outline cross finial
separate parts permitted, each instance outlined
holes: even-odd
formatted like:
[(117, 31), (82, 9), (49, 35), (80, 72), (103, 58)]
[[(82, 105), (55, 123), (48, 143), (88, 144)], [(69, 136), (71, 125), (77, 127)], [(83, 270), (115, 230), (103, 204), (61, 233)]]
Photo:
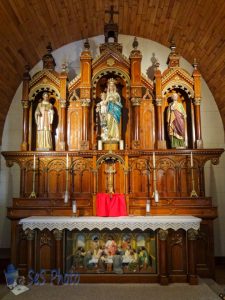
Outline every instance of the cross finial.
[(109, 13), (110, 14), (110, 18), (109, 23), (113, 24), (114, 22), (113, 18), (114, 14), (118, 14), (119, 12), (118, 11), (114, 11), (114, 7), (115, 6), (111, 5), (110, 10), (106, 10), (105, 13)]

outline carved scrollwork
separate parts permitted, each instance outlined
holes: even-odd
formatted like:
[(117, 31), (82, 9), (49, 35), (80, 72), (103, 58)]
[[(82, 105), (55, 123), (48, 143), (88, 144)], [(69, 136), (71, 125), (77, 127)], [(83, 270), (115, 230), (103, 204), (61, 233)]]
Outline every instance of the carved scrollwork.
[(14, 164), (14, 161), (12, 160), (6, 160), (6, 166), (11, 168)]
[(47, 166), (49, 172), (50, 171), (59, 171), (57, 172), (64, 170), (65, 168), (65, 162), (59, 159), (54, 159), (52, 160), (51, 160)]
[(62, 240), (62, 238), (63, 234), (61, 233), (63, 233), (62, 230), (55, 229), (53, 232), (54, 237), (56, 241), (58, 241)]
[(175, 167), (175, 162), (169, 159), (161, 159), (157, 161), (158, 170), (159, 169), (166, 170), (172, 168), (174, 169)]
[(137, 97), (133, 98), (131, 100), (133, 106), (140, 106), (141, 102), (142, 99)]
[(158, 233), (159, 240), (163, 241), (167, 240), (168, 234), (168, 230), (166, 230), (160, 229)]
[(182, 246), (183, 244), (183, 237), (181, 233), (175, 232), (175, 233), (171, 240), (171, 246), (178, 245)]
[(85, 170), (90, 170), (92, 167), (92, 160), (90, 159), (78, 159), (74, 161), (72, 165), (72, 169), (73, 171), (82, 172)]
[(51, 243), (51, 238), (46, 232), (42, 232), (41, 234), (40, 241), (40, 246), (47, 245), (49, 245), (50, 247)]
[(26, 236), (28, 241), (30, 241), (34, 240), (34, 234), (35, 234), (33, 230), (30, 229), (26, 229), (25, 232)]
[[(91, 106), (90, 105), (91, 100), (89, 99), (81, 99), (81, 106), (87, 107)], [(89, 91), (85, 91), (85, 95), (89, 96), (87, 95), (89, 95)], [(84, 94), (84, 91), (83, 92)]]
[(198, 235), (198, 231), (194, 229), (189, 229), (188, 232), (188, 240), (189, 240), (193, 241), (197, 239)]
[(138, 160), (134, 160), (130, 166), (130, 167), (133, 171), (134, 169), (142, 171), (150, 169), (148, 167), (148, 161), (145, 159), (136, 159)]
[(215, 157), (211, 159), (211, 163), (214, 165), (218, 165), (219, 163), (219, 157)]
[(65, 99), (61, 99), (59, 100), (60, 104), (61, 109), (62, 108), (66, 108), (67, 102)]

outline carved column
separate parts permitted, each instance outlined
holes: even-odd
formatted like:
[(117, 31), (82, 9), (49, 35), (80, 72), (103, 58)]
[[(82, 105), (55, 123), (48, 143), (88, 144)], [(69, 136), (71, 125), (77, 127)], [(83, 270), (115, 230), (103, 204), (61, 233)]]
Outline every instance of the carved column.
[(133, 118), (134, 126), (132, 132), (132, 149), (136, 149), (140, 148), (140, 102), (142, 98), (142, 94), (141, 75), (141, 64), (142, 56), (141, 51), (137, 49), (138, 45), (138, 41), (135, 37), (133, 44), (133, 49), (131, 52), (130, 56), (131, 74), (130, 73), (131, 79), (131, 100), (133, 107)]
[(92, 59), (91, 54), (89, 50), (90, 46), (88, 40), (86, 40), (84, 44), (84, 50), (81, 54), (80, 58), (81, 66), (81, 74), (80, 93), (80, 97), (82, 108), (82, 134), (81, 149), (85, 150), (89, 149), (88, 131), (89, 127), (89, 108), (91, 96), (91, 65)]
[(55, 252), (56, 258), (55, 256), (56, 260), (55, 261), (57, 270), (60, 270), (62, 265), (62, 253), (61, 244), (63, 233), (62, 235), (62, 230), (55, 229), (53, 232), (54, 237), (56, 242), (54, 243), (56, 243)]
[(89, 127), (89, 113), (90, 99), (81, 99), (82, 113), (82, 134), (81, 149), (86, 150), (84, 149), (89, 149), (88, 131)]
[(159, 68), (159, 64), (158, 61), (155, 65), (154, 78), (155, 76), (155, 89), (156, 93), (155, 106), (155, 115), (156, 121), (157, 135), (156, 140), (157, 138), (157, 148), (160, 149), (164, 149), (166, 148), (166, 144), (164, 138), (163, 132), (162, 115), (162, 80), (161, 71), (157, 68)]
[(27, 237), (27, 270), (33, 269), (34, 264), (33, 260), (34, 246), (34, 242), (33, 244), (35, 233), (33, 230), (29, 229), (28, 229), (24, 231), (26, 232), (25, 233)]
[(23, 75), (23, 81), (22, 98), (21, 103), (22, 101), (23, 111), (23, 129), (22, 138), (21, 151), (28, 151), (29, 149), (28, 139), (29, 137), (29, 110), (30, 106), (29, 99), (29, 83), (30, 79), (29, 70), (29, 65), (25, 66), (25, 71)]
[(201, 131), (201, 117), (200, 110), (201, 98), (195, 98), (194, 101), (194, 108), (195, 124), (195, 128), (196, 144), (196, 148), (203, 148), (202, 134)]
[(132, 98), (131, 100), (133, 108), (133, 125), (134, 123), (133, 131), (132, 148), (136, 149), (140, 148), (140, 110), (141, 98)]
[(201, 76), (198, 70), (198, 65), (196, 61), (197, 60), (195, 60), (193, 65), (194, 69), (192, 76), (193, 76), (194, 82), (194, 116), (195, 126), (196, 148), (203, 148), (202, 134), (201, 131), (201, 116), (200, 112), (201, 96)]
[(66, 127), (67, 122), (66, 115), (66, 103), (67, 105), (66, 98), (66, 87), (67, 75), (65, 71), (63, 71), (60, 75), (60, 97), (61, 95), (60, 104), (61, 110), (60, 117), (61, 115), (60, 122), (59, 145), (59, 150), (62, 151), (66, 150), (67, 146), (66, 139), (67, 125)]
[(198, 231), (194, 230), (195, 229), (190, 229), (187, 234), (188, 236), (188, 280), (191, 285), (195, 285), (198, 284), (198, 281), (196, 269), (196, 254), (195, 256), (196, 250), (196, 242), (198, 234)]
[(165, 285), (169, 284), (168, 283), (168, 266), (167, 247), (167, 242), (168, 232), (169, 231), (160, 229), (158, 233), (159, 243), (159, 256), (158, 254), (159, 260), (159, 278), (160, 284)]

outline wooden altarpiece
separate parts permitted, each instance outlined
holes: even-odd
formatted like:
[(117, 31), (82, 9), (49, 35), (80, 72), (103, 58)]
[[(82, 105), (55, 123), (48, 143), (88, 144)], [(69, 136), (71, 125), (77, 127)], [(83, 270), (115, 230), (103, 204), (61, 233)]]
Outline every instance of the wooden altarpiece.
[[(46, 230), (34, 233), (30, 231), (24, 232), (19, 224), (20, 219), (31, 216), (70, 216), (72, 212), (72, 201), (76, 200), (79, 216), (94, 216), (96, 212), (96, 193), (107, 193), (107, 178), (106, 171), (107, 165), (102, 158), (107, 157), (109, 149), (98, 150), (98, 142), (100, 135), (96, 106), (100, 99), (100, 93), (104, 91), (109, 78), (114, 78), (123, 104), (120, 128), (121, 139), (124, 143), (124, 149), (115, 149), (111, 153), (122, 159), (123, 163), (115, 159), (114, 192), (125, 195), (128, 215), (146, 215), (146, 201), (150, 199), (151, 215), (190, 215), (202, 218), (201, 228), (197, 235), (188, 235), (189, 241), (196, 240), (196, 274), (203, 276), (213, 276), (214, 268), (213, 243), (213, 221), (217, 216), (217, 208), (212, 205), (212, 199), (205, 196), (204, 165), (209, 159), (213, 164), (217, 164), (223, 149), (204, 149), (201, 132), (200, 106), (201, 102), (201, 77), (195, 62), (193, 73), (190, 74), (179, 66), (179, 56), (173, 43), (171, 47), (171, 52), (168, 58), (168, 67), (162, 74), (159, 64), (155, 63), (154, 82), (141, 73), (142, 55), (135, 38), (129, 59), (122, 54), (122, 46), (115, 37), (113, 42), (108, 42), (107, 36), (104, 44), (100, 45), (100, 54), (96, 58), (92, 57), (88, 40), (84, 44), (84, 49), (80, 56), (80, 74), (68, 83), (66, 66), (62, 67), (62, 73), (55, 72), (55, 62), (49, 44), (47, 54), (43, 56), (43, 69), (31, 78), (27, 67), (23, 79), (23, 136), (20, 152), (2, 152), (9, 167), (17, 163), (21, 169), (20, 186), (20, 198), (14, 198), (12, 207), (8, 207), (8, 216), (11, 221), (12, 229), (11, 258), (13, 263), (26, 274), (28, 266), (38, 270), (42, 268), (64, 267), (63, 251), (65, 244), (65, 240), (60, 232), (51, 232)], [(144, 278), (146, 282), (161, 280), (162, 284), (171, 281), (186, 281), (188, 276), (187, 247), (186, 233), (182, 229), (161, 233), (157, 238), (159, 251), (166, 251), (167, 256), (156, 274)], [(36, 127), (34, 119), (34, 111), (44, 91), (47, 91), (54, 109), (54, 121), (52, 125), (53, 151), (36, 151)], [(187, 113), (185, 142), (186, 146), (182, 149), (171, 149), (167, 133), (166, 113), (170, 97), (174, 90), (179, 96), (179, 100), (183, 105)], [(142, 280), (136, 273), (126, 277), (126, 281)], [(108, 281), (117, 279), (101, 275), (101, 280)], [(153, 197), (156, 189), (160, 195), (157, 203)], [(35, 261), (31, 259), (31, 252), (35, 250)], [(65, 191), (68, 191), (69, 199), (65, 202)], [(91, 281), (90, 277), (83, 276), (83, 281)], [(155, 166), (152, 160), (155, 153)], [(36, 166), (34, 170), (34, 158)]]

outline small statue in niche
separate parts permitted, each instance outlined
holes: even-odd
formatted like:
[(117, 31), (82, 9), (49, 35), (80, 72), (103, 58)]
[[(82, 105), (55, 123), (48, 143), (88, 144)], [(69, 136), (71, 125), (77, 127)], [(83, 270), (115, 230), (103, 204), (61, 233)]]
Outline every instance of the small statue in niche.
[(42, 99), (41, 103), (39, 103), (35, 111), (35, 119), (37, 127), (37, 129), (36, 150), (41, 151), (48, 151), (53, 149), (52, 136), (52, 126), (54, 114), (53, 106), (49, 101), (49, 97), (47, 92), (44, 92), (42, 96), (43, 99)]
[(167, 113), (168, 133), (170, 140), (171, 144), (171, 148), (184, 148), (185, 146), (185, 125), (186, 113), (184, 108), (182, 104), (178, 102), (178, 95), (177, 93), (173, 93), (171, 97), (172, 101), (169, 105), (168, 108)]
[(101, 136), (102, 140), (107, 140), (108, 136), (107, 119), (108, 106), (107, 103), (108, 103), (106, 99), (106, 93), (102, 92), (104, 93), (101, 93), (101, 100), (97, 105), (96, 112), (99, 113), (100, 119), (100, 123), (102, 131)]
[(120, 139), (120, 132), (119, 127), (121, 116), (122, 106), (121, 102), (121, 98), (116, 88), (115, 82), (116, 81), (112, 78), (108, 80), (107, 90), (107, 94), (103, 93), (101, 95), (101, 100), (97, 107), (96, 111), (99, 113), (100, 117), (100, 123), (102, 130), (101, 137), (103, 141), (119, 141)]

